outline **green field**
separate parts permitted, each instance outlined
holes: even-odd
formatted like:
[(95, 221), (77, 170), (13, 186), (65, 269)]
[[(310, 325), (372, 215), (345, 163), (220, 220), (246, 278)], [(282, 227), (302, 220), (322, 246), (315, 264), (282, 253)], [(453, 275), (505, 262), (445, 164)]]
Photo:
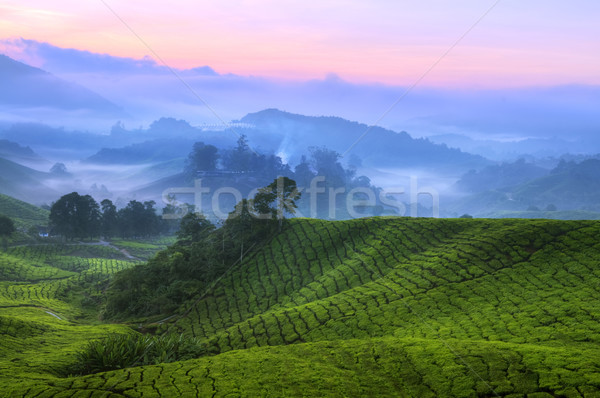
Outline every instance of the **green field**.
[[(260, 244), (210, 289), (200, 293), (164, 323), (143, 322), (132, 326), (102, 323), (97, 316), (108, 277), (115, 272), (137, 264), (117, 250), (99, 246), (39, 246), (12, 248), (0, 256), (0, 396), (62, 397), (289, 396), (524, 397), (600, 397), (600, 222), (590, 221), (370, 218), (336, 222), (302, 219), (289, 220), (282, 233)], [(143, 366), (81, 376), (66, 376), (64, 371), (88, 341), (113, 333), (133, 333), (139, 326), (142, 330), (196, 337), (210, 354), (185, 361)], [(116, 241), (115, 245), (147, 257), (153, 247)]]

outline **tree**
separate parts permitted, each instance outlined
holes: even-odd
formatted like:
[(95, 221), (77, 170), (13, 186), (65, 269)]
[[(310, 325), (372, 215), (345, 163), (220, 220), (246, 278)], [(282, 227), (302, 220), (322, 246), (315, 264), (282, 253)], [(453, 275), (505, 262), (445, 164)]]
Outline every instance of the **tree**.
[(300, 163), (295, 167), (294, 171), (294, 175), (296, 180), (300, 186), (305, 186), (303, 187), (309, 186), (311, 181), (315, 176), (314, 172), (311, 169), (310, 165), (307, 160), (305, 155), (302, 155)]
[(135, 200), (131, 200), (126, 207), (118, 211), (119, 227), (122, 237), (147, 236), (156, 235), (160, 233), (161, 227), (161, 219), (156, 213), (154, 201), (139, 202)]
[(103, 236), (109, 238), (117, 234), (119, 227), (118, 214), (117, 209), (113, 202), (108, 199), (104, 199), (101, 203), (102, 216), (101, 219), (101, 232)]
[(269, 214), (269, 218), (279, 220), (279, 227), (281, 227), (286, 213), (293, 215), (297, 208), (296, 200), (301, 197), (301, 193), (298, 191), (296, 182), (288, 177), (278, 177), (269, 185), (259, 190), (252, 203), (261, 218)]
[(77, 192), (73, 192), (63, 196), (56, 202), (52, 206), (50, 212), (50, 225), (55, 232), (64, 236), (69, 239), (91, 237), (96, 236), (100, 232), (101, 222), (101, 215), (99, 207), (96, 201), (89, 195), (81, 196)]
[(317, 175), (326, 177), (326, 185), (332, 187), (344, 187), (346, 184), (346, 172), (339, 161), (341, 155), (335, 151), (322, 147), (310, 147), (309, 150), (312, 158), (313, 168), (317, 171)]
[(14, 224), (14, 222), (8, 217), (4, 215), (0, 215), (0, 235), (3, 239), (3, 245), (6, 250), (7, 246), (7, 240), (8, 236), (9, 236), (16, 231)]
[(184, 172), (188, 178), (195, 178), (199, 171), (212, 171), (216, 169), (217, 163), (219, 157), (218, 150), (214, 145), (206, 145), (202, 142), (196, 142), (186, 161)]
[(215, 230), (215, 226), (209, 221), (206, 218), (202, 213), (188, 213), (181, 219), (179, 232), (177, 232), (178, 242), (184, 245), (188, 245), (193, 242), (197, 242), (202, 240), (211, 234)]
[(237, 145), (235, 149), (229, 153), (228, 159), (226, 159), (226, 164), (227, 168), (233, 171), (247, 171), (251, 170), (252, 164), (255, 156), (257, 155), (250, 150), (246, 136), (242, 134), (237, 141)]

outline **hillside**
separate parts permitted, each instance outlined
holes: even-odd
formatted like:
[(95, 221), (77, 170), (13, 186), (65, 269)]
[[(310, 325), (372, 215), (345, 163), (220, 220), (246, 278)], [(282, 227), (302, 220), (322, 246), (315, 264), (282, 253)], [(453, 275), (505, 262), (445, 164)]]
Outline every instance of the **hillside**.
[(85, 162), (103, 164), (137, 164), (163, 162), (186, 157), (189, 153), (195, 142), (193, 139), (158, 139), (136, 144), (121, 148), (103, 148), (95, 154), (85, 159)]
[[(75, 320), (77, 312), (55, 288), (43, 288), (46, 302), (18, 292), (31, 288), (14, 282), (1, 282), (0, 332), (3, 336), (0, 346), (0, 387), (12, 396), (109, 396), (304, 396), (525, 397), (591, 397), (600, 395), (600, 310), (597, 289), (600, 279), (599, 222), (587, 221), (371, 218), (339, 222), (301, 219), (290, 220), (283, 233), (264, 242), (233, 267), (216, 285), (193, 300), (166, 323), (144, 325), (145, 330), (169, 331), (199, 338), (211, 355), (186, 361), (146, 366), (75, 377), (60, 377), (60, 368), (75, 360), (75, 353), (89, 338), (94, 339), (111, 332), (127, 333), (123, 325), (96, 325)], [(86, 272), (85, 280), (99, 280), (94, 272), (111, 272), (109, 267), (91, 268), (89, 259), (56, 262), (65, 272)], [(7, 253), (0, 264), (26, 262), (38, 265), (40, 256), (27, 250)], [(50, 287), (69, 276), (46, 271), (46, 280), (34, 283)], [(23, 281), (41, 278), (21, 272)], [(44, 313), (44, 309), (59, 315), (61, 320)], [(36, 305), (18, 310), (9, 307)], [(59, 251), (55, 255), (79, 255)]]
[(0, 193), (0, 213), (8, 216), (15, 222), (17, 227), (24, 228), (28, 228), (32, 226), (46, 226), (48, 222), (49, 211), (43, 209), (39, 207), (21, 201), (6, 195)]
[[(508, 212), (520, 217), (519, 212), (538, 211), (533, 217), (526, 213), (521, 216), (538, 218), (542, 216), (539, 210), (544, 210), (548, 207), (565, 212), (564, 219), (585, 218), (586, 211), (594, 220), (597, 216), (590, 213), (600, 213), (600, 160), (592, 158), (580, 162), (563, 160), (549, 172), (543, 173), (535, 166), (519, 161), (511, 164), (489, 167), (481, 171), (467, 173), (455, 185), (465, 191), (475, 193), (459, 199), (449, 205), (449, 209), (456, 214), (468, 213), (481, 217), (496, 217)], [(561, 213), (552, 214), (547, 218), (556, 218)]]
[(0, 139), (0, 157), (5, 158), (11, 160), (16, 160), (35, 161), (39, 162), (44, 161), (29, 147), (24, 147), (15, 142), (10, 141), (8, 140)]
[(272, 145), (275, 150), (285, 153), (296, 162), (302, 153), (310, 146), (325, 146), (343, 154), (364, 135), (350, 153), (354, 154), (361, 158), (366, 166), (379, 167), (409, 167), (434, 168), (445, 167), (444, 172), (459, 170), (465, 171), (487, 165), (489, 161), (477, 155), (468, 154), (456, 149), (449, 148), (445, 145), (435, 144), (425, 139), (415, 139), (405, 132), (397, 132), (375, 126), (370, 126), (336, 117), (317, 117), (294, 114), (274, 109), (268, 109), (247, 115), (240, 120), (256, 127), (255, 131), (250, 130), (247, 134), (253, 140), (258, 141), (255, 136), (260, 137), (261, 145)]
[(50, 197), (59, 197), (59, 195), (51, 188), (46, 185), (46, 180), (52, 176), (48, 173), (41, 172), (0, 157), (0, 194), (11, 196), (23, 201), (40, 203)]
[(0, 54), (0, 85), (3, 89), (0, 93), (0, 107), (7, 109), (34, 108), (50, 108), (64, 110), (81, 110), (90, 111), (96, 114), (115, 116), (123, 116), (124, 112), (114, 104), (99, 95), (84, 87), (64, 80), (38, 68), (33, 67), (17, 61), (5, 55)]

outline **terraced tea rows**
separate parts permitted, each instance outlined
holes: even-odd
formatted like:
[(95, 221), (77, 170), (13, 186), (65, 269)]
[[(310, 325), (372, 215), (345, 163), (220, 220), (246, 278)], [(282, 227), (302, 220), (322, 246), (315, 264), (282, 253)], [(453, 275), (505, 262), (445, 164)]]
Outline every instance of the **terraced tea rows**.
[[(433, 229), (429, 220), (406, 222), (402, 220), (366, 219), (347, 222), (330, 223), (312, 220), (296, 223), (282, 236), (247, 260), (242, 268), (226, 277), (210, 295), (193, 306), (191, 315), (177, 321), (177, 330), (206, 338), (216, 338), (219, 351), (302, 341), (315, 341), (324, 339), (377, 337), (392, 334), (408, 337), (430, 337), (445, 328), (447, 337), (482, 339), (522, 342), (538, 341), (539, 326), (552, 320), (553, 327), (565, 327), (568, 334), (576, 334), (577, 326), (557, 323), (560, 308), (574, 300), (582, 300), (577, 319), (592, 323), (592, 330), (585, 326), (588, 338), (597, 341), (599, 328), (593, 326), (595, 301), (583, 301), (594, 294), (593, 287), (583, 284), (583, 278), (591, 275), (600, 276), (597, 263), (571, 245), (597, 232), (595, 224), (574, 228), (566, 223), (528, 223), (497, 221), (499, 232), (483, 235), (484, 223), (436, 220), (439, 228)], [(545, 300), (546, 312), (528, 302)], [(422, 319), (434, 314), (436, 318), (425, 326)], [(510, 334), (510, 326), (522, 328), (516, 335)], [(597, 243), (591, 241), (593, 250), (600, 249)], [(490, 330), (489, 317), (495, 318)]]
[[(35, 268), (48, 267), (51, 257), (56, 269), (76, 275), (37, 282), (1, 282), (0, 307), (1, 371), (0, 388), (14, 396), (231, 396), (413, 396), (600, 397), (600, 223), (583, 221), (507, 220), (444, 220), (393, 218), (373, 218), (339, 222), (300, 219), (290, 220), (282, 233), (253, 250), (209, 291), (201, 292), (158, 329), (200, 338), (213, 355), (187, 361), (132, 368), (80, 377), (59, 377), (56, 369), (72, 360), (74, 351), (83, 345), (85, 332), (93, 339), (111, 331), (130, 332), (124, 326), (78, 324), (74, 319), (83, 309), (75, 308), (68, 292), (83, 286), (90, 290), (103, 276), (134, 263), (108, 256), (73, 257), (76, 248), (16, 248), (6, 254)], [(52, 254), (37, 256), (36, 250), (57, 250)], [(35, 350), (43, 352), (33, 360)]]
[(6, 195), (0, 193), (0, 213), (11, 217), (18, 228), (26, 229), (31, 227), (40, 226), (44, 226), (48, 224), (49, 211), (33, 205), (21, 201)]
[(99, 338), (110, 332), (130, 333), (130, 329), (123, 326), (100, 325), (90, 317), (91, 313), (85, 304), (86, 297), (101, 295), (100, 289), (108, 276), (120, 270), (134, 266), (137, 262), (126, 260), (119, 251), (107, 247), (75, 244), (71, 245), (41, 245), (13, 247), (0, 255), (0, 357), (0, 371), (3, 377), (22, 378), (30, 374), (54, 372), (69, 361), (75, 351), (90, 338)]

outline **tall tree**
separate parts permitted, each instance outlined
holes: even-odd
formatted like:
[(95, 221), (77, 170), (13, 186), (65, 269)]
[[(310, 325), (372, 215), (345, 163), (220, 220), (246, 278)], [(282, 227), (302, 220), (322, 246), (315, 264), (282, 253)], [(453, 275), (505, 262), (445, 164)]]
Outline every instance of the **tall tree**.
[(140, 202), (132, 199), (125, 208), (119, 210), (118, 214), (120, 231), (123, 237), (138, 237), (155, 235), (160, 233), (161, 222), (160, 217), (156, 213), (156, 209), (154, 208), (155, 202), (153, 201)]
[(301, 193), (298, 191), (296, 182), (288, 177), (278, 177), (269, 185), (259, 190), (252, 203), (257, 211), (262, 216), (269, 214), (271, 219), (277, 219), (281, 228), (285, 214), (295, 214), (297, 207), (296, 201), (301, 197)]
[(207, 237), (215, 230), (215, 226), (209, 221), (206, 218), (202, 213), (188, 213), (181, 219), (179, 232), (177, 232), (178, 242), (183, 245), (189, 245), (194, 242), (198, 242)]
[(188, 159), (186, 160), (184, 172), (188, 178), (192, 179), (197, 176), (198, 172), (205, 171), (212, 171), (216, 169), (219, 157), (218, 150), (214, 145), (206, 145), (202, 142), (198, 142), (194, 144), (192, 151), (188, 154)]
[(118, 220), (118, 214), (116, 206), (114, 205), (112, 201), (108, 199), (104, 199), (101, 203), (102, 216), (101, 221), (101, 232), (103, 236), (109, 238), (116, 235), (118, 232), (119, 227)]
[(73, 192), (63, 196), (56, 202), (52, 206), (50, 212), (50, 224), (54, 232), (64, 236), (69, 239), (78, 238), (90, 238), (97, 235), (100, 231), (101, 223), (101, 215), (99, 206), (95, 200), (89, 195), (81, 196), (77, 192)]
[(317, 175), (326, 177), (326, 186), (335, 187), (344, 187), (347, 181), (346, 172), (339, 161), (341, 155), (335, 151), (327, 149), (326, 147), (310, 147), (309, 150), (312, 158), (313, 168), (317, 171)]
[(7, 245), (7, 240), (8, 236), (9, 236), (16, 231), (14, 224), (14, 222), (8, 217), (4, 215), (0, 215), (0, 237), (2, 237), (3, 245), (6, 251)]
[(229, 170), (242, 172), (244, 171), (248, 171), (252, 169), (256, 154), (250, 150), (246, 136), (243, 133), (239, 138), (237, 142), (237, 146), (230, 152), (228, 157), (226, 160), (226, 166)]

